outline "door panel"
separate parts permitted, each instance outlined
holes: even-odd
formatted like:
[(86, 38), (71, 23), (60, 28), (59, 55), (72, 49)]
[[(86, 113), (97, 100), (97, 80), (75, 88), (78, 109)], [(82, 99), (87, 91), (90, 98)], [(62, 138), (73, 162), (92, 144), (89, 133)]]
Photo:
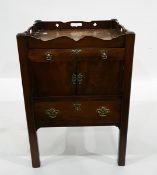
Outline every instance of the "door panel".
[(77, 91), (79, 95), (92, 95), (96, 94), (98, 95), (105, 94), (109, 94), (113, 95), (118, 94), (121, 92), (121, 88), (122, 68), (122, 61), (101, 61), (97, 59), (93, 59), (91, 60), (80, 60), (78, 63), (78, 74), (79, 72), (82, 76), (82, 80), (80, 84), (78, 84), (78, 86)]
[(75, 60), (69, 49), (65, 50), (60, 49), (60, 50), (54, 49), (56, 50), (51, 50), (51, 51), (53, 55), (53, 59), (52, 61), (46, 60), (45, 62), (45, 56), (44, 54), (47, 50), (37, 49), (35, 50), (30, 51), (29, 56), (29, 62), (31, 69), (31, 73), (32, 85), (33, 89), (32, 90), (35, 97), (59, 96), (73, 95), (75, 93), (76, 85), (72, 83), (72, 74), (76, 73), (76, 67)]
[(60, 95), (58, 96), (70, 95), (74, 94), (75, 90), (75, 85), (73, 85), (71, 79), (72, 75), (75, 71), (74, 67), (72, 63), (73, 62), (66, 63), (68, 62), (56, 62), (51, 64), (47, 63), (32, 63), (31, 67), (32, 69), (32, 78), (33, 90), (33, 94), (36, 96), (47, 96)]

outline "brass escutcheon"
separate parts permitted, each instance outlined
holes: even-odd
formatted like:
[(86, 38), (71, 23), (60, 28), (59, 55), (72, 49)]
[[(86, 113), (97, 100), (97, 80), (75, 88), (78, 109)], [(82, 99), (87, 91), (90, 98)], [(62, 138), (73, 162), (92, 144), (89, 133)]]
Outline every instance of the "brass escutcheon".
[(74, 103), (73, 105), (76, 111), (79, 111), (77, 112), (81, 111), (81, 104), (79, 103)]
[(72, 49), (71, 52), (74, 54), (78, 54), (82, 52), (82, 49), (78, 49), (80, 48), (76, 49)]

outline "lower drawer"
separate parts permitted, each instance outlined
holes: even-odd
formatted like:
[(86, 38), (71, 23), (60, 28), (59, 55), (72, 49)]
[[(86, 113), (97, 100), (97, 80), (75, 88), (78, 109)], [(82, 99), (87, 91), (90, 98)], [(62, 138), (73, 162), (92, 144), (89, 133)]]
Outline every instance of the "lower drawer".
[(103, 101), (91, 100), (89, 101), (63, 101), (49, 102), (51, 101), (38, 102), (34, 103), (34, 112), (35, 120), (37, 128), (43, 127), (56, 126), (87, 126), (108, 125), (118, 125), (120, 118), (120, 101)]

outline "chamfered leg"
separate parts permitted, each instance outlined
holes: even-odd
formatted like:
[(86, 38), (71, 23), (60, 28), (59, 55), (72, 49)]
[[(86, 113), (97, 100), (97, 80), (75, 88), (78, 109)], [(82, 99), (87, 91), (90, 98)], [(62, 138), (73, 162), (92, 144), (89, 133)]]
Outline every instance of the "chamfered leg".
[(124, 166), (125, 164), (126, 149), (127, 141), (127, 128), (123, 127), (125, 128), (119, 128), (119, 140), (118, 155), (118, 165), (120, 166)]
[(37, 131), (33, 130), (35, 131), (30, 130), (32, 129), (28, 129), (29, 137), (30, 147), (32, 162), (32, 166), (35, 168), (40, 167), (40, 163), (39, 150), (38, 144)]
[(119, 142), (118, 159), (118, 165), (123, 166), (125, 165), (126, 146), (127, 142), (127, 134), (128, 124), (129, 112), (130, 98), (131, 84), (132, 70), (133, 56), (134, 50), (134, 46), (135, 34), (132, 32), (128, 32), (126, 36), (126, 44), (125, 48), (126, 48), (125, 54), (124, 69), (124, 73), (122, 86), (122, 90), (123, 94), (122, 101), (121, 106), (122, 104), (121, 112), (122, 110), (120, 123), (119, 130)]

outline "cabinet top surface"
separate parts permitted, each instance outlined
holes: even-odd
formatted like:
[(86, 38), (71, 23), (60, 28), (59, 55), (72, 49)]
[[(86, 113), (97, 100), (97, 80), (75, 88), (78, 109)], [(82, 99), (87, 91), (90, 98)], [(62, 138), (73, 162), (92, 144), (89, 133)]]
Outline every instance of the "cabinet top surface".
[(70, 38), (76, 41), (77, 41), (87, 36), (89, 36), (102, 39), (105, 40), (110, 40), (119, 36), (123, 34), (122, 32), (114, 29), (72, 29), (74, 30), (68, 29), (63, 29), (59, 30), (55, 29), (57, 30), (46, 30), (40, 31), (37, 37), (43, 41), (52, 40), (56, 38), (65, 36)]
[(42, 40), (43, 41), (53, 40), (57, 38), (64, 37), (65, 37), (75, 40), (73, 41), (77, 41), (83, 38), (88, 37), (98, 38), (104, 40), (111, 40), (120, 36), (124, 35), (128, 32), (123, 26), (119, 24), (117, 20), (113, 19), (115, 20), (97, 21), (86, 22), (80, 21), (61, 22), (59, 21), (36, 21), (34, 25), (29, 28), (25, 33), (27, 36)]

